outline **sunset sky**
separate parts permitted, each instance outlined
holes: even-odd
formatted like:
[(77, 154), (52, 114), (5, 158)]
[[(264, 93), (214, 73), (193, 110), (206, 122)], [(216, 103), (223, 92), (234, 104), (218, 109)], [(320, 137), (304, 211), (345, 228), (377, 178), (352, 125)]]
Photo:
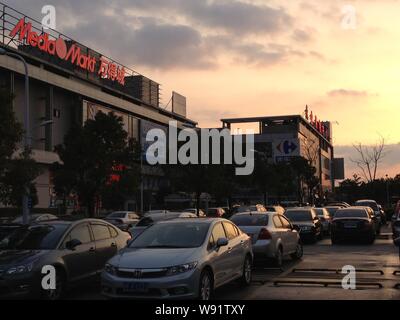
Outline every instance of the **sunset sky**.
[[(291, 0), (269, 1), (265, 0), (217, 1), (185, 0), (83, 0), (66, 2), (62, 0), (2, 0), (7, 4), (41, 21), (41, 6), (52, 3), (57, 9), (57, 29), (77, 40), (105, 54), (162, 84), (163, 103), (168, 103), (172, 89), (188, 97), (188, 116), (204, 127), (219, 126), (221, 118), (228, 117), (301, 114), (307, 104), (320, 119), (334, 121), (334, 142), (337, 156), (355, 157), (351, 144), (358, 142), (369, 144), (375, 142), (381, 135), (387, 139), (389, 151), (380, 171), (380, 175), (400, 173), (400, 127), (399, 123), (400, 79), (400, 0), (360, 0), (356, 1), (324, 0)], [(347, 158), (347, 176), (353, 175), (354, 168)]]

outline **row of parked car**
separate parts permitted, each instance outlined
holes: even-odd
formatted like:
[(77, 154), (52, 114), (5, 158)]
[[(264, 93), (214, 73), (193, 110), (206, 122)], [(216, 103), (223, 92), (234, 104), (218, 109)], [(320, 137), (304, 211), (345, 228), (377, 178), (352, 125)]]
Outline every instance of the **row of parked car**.
[[(249, 285), (252, 277), (252, 265), (255, 260), (271, 261), (277, 266), (281, 266), (284, 258), (301, 259), (303, 255), (303, 241), (307, 239), (314, 240), (322, 236), (324, 230), (322, 219), (318, 217), (318, 210), (310, 207), (290, 208), (283, 212), (279, 206), (267, 208), (258, 205), (254, 207), (238, 207), (229, 220), (217, 217), (198, 217), (193, 212), (148, 212), (143, 217), (119, 213), (112, 214), (104, 219), (85, 219), (77, 221), (34, 219), (30, 225), (16, 227), (0, 239), (0, 298), (11, 298), (31, 295), (48, 299), (60, 299), (67, 287), (81, 284), (83, 280), (92, 278), (101, 274), (102, 283), (101, 288), (103, 295), (112, 298), (139, 298), (154, 299), (161, 298), (178, 299), (199, 298), (208, 301), (216, 288), (234, 280), (240, 280), (241, 285)], [(331, 222), (330, 229), (333, 241), (354, 231), (366, 236), (372, 235), (372, 227), (367, 227), (368, 222), (373, 221), (372, 212), (365, 207), (338, 208)], [(56, 290), (43, 290), (41, 286), (42, 268), (45, 264), (56, 267)], [(122, 221), (129, 227), (126, 232), (116, 225)], [(321, 211), (325, 216), (328, 208)], [(119, 221), (111, 219), (128, 219)]]

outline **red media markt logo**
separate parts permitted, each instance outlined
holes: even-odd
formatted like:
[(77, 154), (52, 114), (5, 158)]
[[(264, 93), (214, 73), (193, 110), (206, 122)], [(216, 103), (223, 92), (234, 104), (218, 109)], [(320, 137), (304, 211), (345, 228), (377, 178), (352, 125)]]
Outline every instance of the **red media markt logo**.
[(51, 40), (48, 33), (43, 33), (39, 35), (38, 33), (32, 30), (32, 23), (25, 23), (25, 20), (22, 18), (10, 33), (10, 36), (14, 38), (18, 34), (20, 42), (21, 41), (25, 40), (26, 44), (36, 48), (50, 55), (57, 56), (61, 59), (69, 61), (73, 64), (75, 64), (83, 69), (91, 72), (95, 72), (95, 67), (97, 62), (96, 59), (88, 54), (83, 54), (80, 47), (73, 43), (68, 50), (66, 41), (60, 37), (56, 40)]

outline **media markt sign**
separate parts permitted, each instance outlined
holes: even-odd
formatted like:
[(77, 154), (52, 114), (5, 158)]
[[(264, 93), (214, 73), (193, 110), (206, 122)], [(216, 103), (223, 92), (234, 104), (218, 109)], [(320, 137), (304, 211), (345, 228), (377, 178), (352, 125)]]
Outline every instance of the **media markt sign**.
[(25, 40), (26, 44), (50, 55), (69, 62), (86, 71), (93, 73), (97, 72), (101, 78), (106, 78), (124, 85), (125, 83), (125, 68), (118, 66), (114, 63), (102, 57), (98, 60), (89, 54), (83, 54), (80, 47), (75, 44), (73, 44), (68, 48), (65, 40), (60, 37), (55, 40), (51, 40), (48, 33), (39, 34), (32, 30), (32, 23), (26, 23), (23, 17), (10, 33), (10, 37), (14, 38), (17, 34), (20, 41)]

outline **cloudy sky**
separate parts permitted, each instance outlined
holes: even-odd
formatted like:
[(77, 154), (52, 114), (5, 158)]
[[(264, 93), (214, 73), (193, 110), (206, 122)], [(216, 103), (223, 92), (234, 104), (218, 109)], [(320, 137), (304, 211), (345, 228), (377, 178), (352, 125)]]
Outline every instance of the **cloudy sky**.
[[(337, 156), (355, 157), (351, 144), (359, 142), (370, 145), (382, 136), (388, 141), (388, 152), (380, 171), (380, 175), (400, 173), (400, 127), (399, 123), (400, 45), (400, 1), (394, 0), (278, 0), (111, 0), (2, 0), (7, 4), (40, 20), (42, 5), (53, 4), (57, 10), (57, 29), (77, 40), (105, 54), (162, 84), (163, 93), (162, 102), (167, 103), (173, 89), (188, 97), (189, 116), (205, 127), (220, 125), (219, 119), (226, 117), (292, 114), (301, 114), (307, 103), (320, 119), (334, 121), (334, 140)], [(347, 158), (347, 175), (351, 176), (355, 169)]]

